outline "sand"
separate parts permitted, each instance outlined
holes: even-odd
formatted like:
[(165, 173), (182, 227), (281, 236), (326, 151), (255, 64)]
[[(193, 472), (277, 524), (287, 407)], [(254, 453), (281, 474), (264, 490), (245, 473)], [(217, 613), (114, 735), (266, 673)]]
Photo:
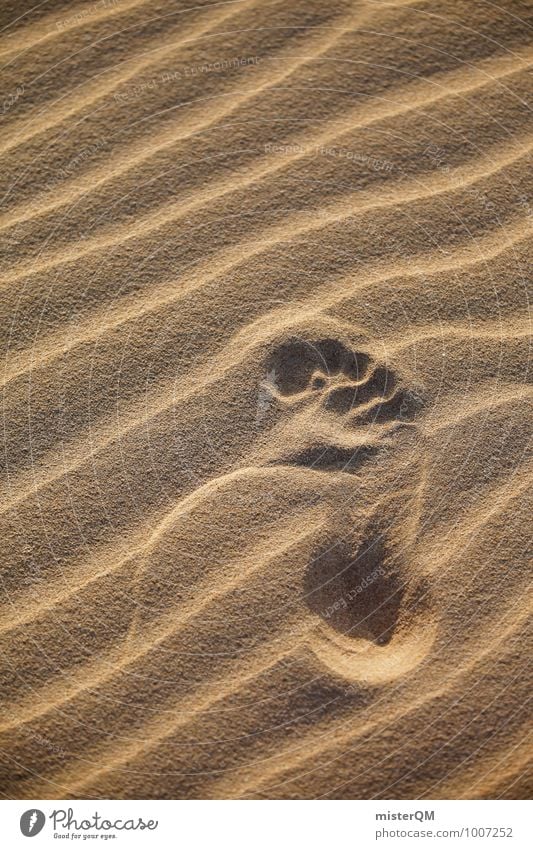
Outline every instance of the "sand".
[(528, 772), (531, 520), (531, 223), (530, 110), (533, 8), (526, 1), (295, 0), (43, 2), (6, 1), (0, 12), (3, 91), (0, 190), (3, 471), (0, 511), (1, 618), (0, 623), (0, 792), (4, 798), (523, 798), (533, 791)]

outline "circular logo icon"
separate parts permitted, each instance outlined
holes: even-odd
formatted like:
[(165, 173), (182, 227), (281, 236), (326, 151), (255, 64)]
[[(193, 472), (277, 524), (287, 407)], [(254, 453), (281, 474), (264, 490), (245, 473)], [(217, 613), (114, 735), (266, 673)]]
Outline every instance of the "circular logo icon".
[(28, 837), (32, 837), (38, 834), (42, 829), (46, 820), (45, 814), (41, 810), (35, 809), (29, 809), (23, 813), (20, 819), (20, 827), (22, 834)]

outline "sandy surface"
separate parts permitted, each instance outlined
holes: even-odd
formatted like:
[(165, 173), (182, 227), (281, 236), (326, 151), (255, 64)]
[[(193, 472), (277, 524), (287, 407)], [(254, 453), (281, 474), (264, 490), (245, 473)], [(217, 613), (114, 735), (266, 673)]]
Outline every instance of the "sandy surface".
[(0, 792), (7, 798), (315, 798), (518, 798), (528, 795), (529, 579), (533, 465), (528, 451), (532, 410), (530, 343), (531, 124), (532, 6), (526, 2), (302, 0), (43, 2), (7, 2), (0, 9), (2, 78), (0, 195), (3, 470), (0, 514), (1, 614), (0, 637)]

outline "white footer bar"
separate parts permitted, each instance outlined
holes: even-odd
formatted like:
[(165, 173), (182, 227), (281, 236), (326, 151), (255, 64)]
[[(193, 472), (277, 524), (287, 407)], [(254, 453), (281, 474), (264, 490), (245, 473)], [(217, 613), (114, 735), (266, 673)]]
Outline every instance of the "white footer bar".
[(236, 849), (314, 849), (359, 849), (367, 847), (421, 847), (485, 846), (519, 849), (533, 845), (528, 826), (532, 819), (531, 802), (513, 801), (179, 801), (140, 800), (56, 801), (39, 800), (22, 801), (0, 801), (1, 845), (8, 847), (88, 846), (149, 847), (172, 846), (199, 849), (226, 846)]

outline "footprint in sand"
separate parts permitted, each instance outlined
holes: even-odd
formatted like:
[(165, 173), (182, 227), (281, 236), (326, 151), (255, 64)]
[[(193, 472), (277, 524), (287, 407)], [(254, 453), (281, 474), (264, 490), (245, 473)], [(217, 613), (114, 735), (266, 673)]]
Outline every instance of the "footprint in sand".
[(304, 573), (303, 591), (308, 607), (319, 623), (311, 646), (331, 670), (351, 679), (379, 683), (396, 678), (417, 665), (425, 657), (434, 637), (435, 627), (428, 581), (416, 564), (417, 524), (423, 489), (423, 456), (416, 419), (424, 404), (420, 390), (412, 387), (398, 369), (394, 369), (334, 338), (309, 340), (291, 339), (279, 345), (266, 361), (271, 384), (274, 388), (279, 418), (274, 432), (276, 445), (283, 445), (282, 453), (270, 464), (302, 466), (325, 474), (351, 473), (350, 488), (346, 490), (346, 503), (334, 507), (329, 531), (316, 547)]
[[(211, 664), (235, 674), (253, 651), (262, 652), (268, 643), (281, 652), (297, 633), (330, 673), (355, 682), (380, 685), (403, 675), (423, 660), (433, 640), (434, 624), (429, 588), (416, 554), (423, 485), (423, 458), (416, 416), (423, 402), (397, 367), (393, 369), (350, 342), (307, 332), (307, 341), (289, 339), (271, 347), (263, 362), (266, 376), (257, 388), (263, 417), (252, 451), (233, 470), (208, 480), (167, 513), (141, 551), (135, 584), (137, 611), (130, 635), (133, 645), (143, 645), (150, 633), (154, 640), (165, 640), (165, 649), (186, 684), (188, 675), (210, 674)], [(254, 415), (244, 402), (235, 415)], [(187, 666), (189, 656), (194, 656), (194, 669)]]
[(294, 338), (277, 347), (267, 360), (267, 378), (261, 385), (259, 394), (264, 420), (267, 421), (267, 409), (271, 404), (273, 413), (278, 413), (278, 425), (285, 433), (285, 439), (274, 438), (276, 443), (284, 442), (293, 449), (287, 449), (280, 460), (287, 464), (306, 466), (318, 470), (339, 470), (354, 472), (372, 454), (390, 445), (389, 438), (400, 431), (414, 428), (414, 418), (423, 405), (420, 391), (409, 387), (396, 371), (375, 360), (369, 353), (353, 351), (343, 342), (330, 338), (309, 342)]

